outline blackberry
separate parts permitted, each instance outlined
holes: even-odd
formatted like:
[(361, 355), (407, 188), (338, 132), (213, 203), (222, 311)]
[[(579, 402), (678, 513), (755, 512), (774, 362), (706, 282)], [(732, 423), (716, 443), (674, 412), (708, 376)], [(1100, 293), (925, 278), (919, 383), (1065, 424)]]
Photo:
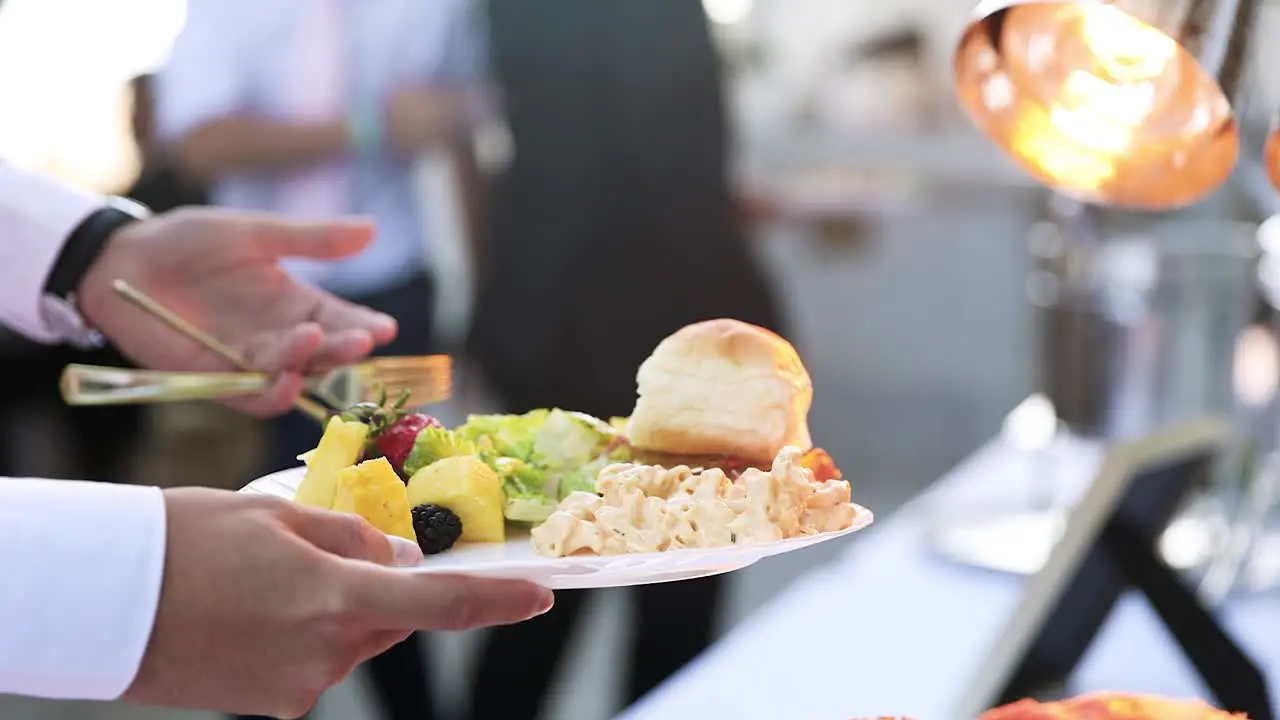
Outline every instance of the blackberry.
[(424, 504), (414, 507), (411, 512), (412, 522), (418, 543), (424, 555), (433, 555), (447, 550), (454, 545), (462, 533), (462, 522), (458, 515), (448, 508), (433, 504)]

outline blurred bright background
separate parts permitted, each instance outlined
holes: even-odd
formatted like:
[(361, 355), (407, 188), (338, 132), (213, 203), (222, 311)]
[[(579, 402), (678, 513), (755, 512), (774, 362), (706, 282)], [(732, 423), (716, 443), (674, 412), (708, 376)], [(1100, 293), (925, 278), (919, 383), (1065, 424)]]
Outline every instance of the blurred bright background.
[[(952, 94), (951, 52), (973, 6), (966, 0), (863, 1), (828, 0), (702, 0), (723, 63), (733, 132), (733, 182), (771, 207), (771, 217), (753, 228), (751, 242), (777, 291), (817, 390), (810, 420), (816, 444), (830, 450), (853, 483), (855, 500), (875, 509), (880, 523), (1003, 429), (1017, 447), (1045, 444), (1046, 391), (1058, 402), (1078, 389), (1049, 390), (1064, 350), (1052, 341), (1060, 240), (1051, 226), (1051, 195), (1021, 173), (965, 120)], [(129, 79), (160, 67), (187, 14), (181, 0), (2, 0), (0, 15), (0, 157), (92, 189), (118, 193), (137, 178), (140, 158), (131, 138)], [(1111, 213), (1103, 221), (1112, 237), (1210, 255), (1229, 245), (1254, 252), (1257, 223), (1280, 207), (1275, 193), (1244, 172), (1225, 189), (1194, 208), (1142, 221)], [(579, 633), (547, 718), (608, 718), (621, 692), (617, 668), (624, 595), (608, 592), (593, 606), (589, 628)], [(807, 571), (844, 551), (845, 544), (835, 543), (733, 574), (722, 624), (732, 628)], [(1274, 402), (1276, 366), (1274, 335), (1254, 329), (1240, 334), (1241, 355), (1225, 365), (1236, 368), (1241, 402)], [(3, 720), (91, 720), (206, 716), (0, 699)], [(462, 223), (452, 217), (437, 221), (433, 252), (441, 273), (467, 274)], [(331, 693), (317, 715), (322, 720), (373, 720), (362, 681), (353, 679)], [(472, 661), (470, 638), (447, 638), (435, 682), (447, 698), (457, 695)], [(472, 284), (443, 282), (445, 326), (455, 342), (465, 330)], [(71, 473), (52, 440), (27, 444), (21, 467), (50, 474)], [(483, 385), (467, 385), (444, 413), (451, 421), (494, 402)], [(1229, 359), (1236, 347), (1236, 327), (1216, 316), (1197, 325)], [(1261, 124), (1280, 83), (1280, 72), (1261, 83), (1245, 121)], [(1117, 251), (1117, 274), (1142, 284), (1143, 253)], [(427, 163), (421, 193), (448, 198), (453, 191)], [(182, 418), (157, 414), (149, 432), (182, 429)], [(1275, 43), (1258, 43), (1256, 63), (1274, 68)], [(1031, 488), (1026, 498), (990, 497), (992, 504), (1020, 505), (1036, 495)], [(1275, 13), (1267, 7), (1258, 25), (1275, 28)], [(1188, 308), (1209, 295), (1194, 291)]]
[(132, 101), (125, 87), (128, 79), (156, 68), (164, 59), (185, 18), (185, 3), (172, 0), (5, 0), (0, 18), (0, 92), (5, 108), (0, 117), (0, 153), (11, 162), (47, 172), (82, 186), (116, 192), (134, 180), (139, 168), (128, 125)]

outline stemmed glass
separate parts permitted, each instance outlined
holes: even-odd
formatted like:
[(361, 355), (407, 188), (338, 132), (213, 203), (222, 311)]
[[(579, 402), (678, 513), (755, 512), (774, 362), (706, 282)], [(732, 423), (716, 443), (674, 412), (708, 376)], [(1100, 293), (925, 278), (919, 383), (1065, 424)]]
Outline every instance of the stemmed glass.
[[(1041, 312), (1044, 337), (1041, 354), (1045, 390), (1011, 412), (995, 445), (1004, 458), (996, 470), (1026, 488), (1013, 494), (1026, 500), (1016, 508), (992, 511), (994, 495), (983, 499), (987, 511), (944, 520), (934, 531), (934, 544), (944, 555), (965, 564), (1024, 574), (1038, 571), (1063, 529), (1071, 495), (1092, 479), (1089, 458), (1099, 459), (1109, 443), (1141, 436), (1171, 421), (1207, 413), (1231, 412), (1238, 405), (1232, 387), (1233, 340), (1246, 325), (1254, 286), (1251, 275), (1256, 258), (1251, 227), (1209, 219), (1123, 226), (1127, 218), (1104, 218), (1100, 210), (1055, 197), (1049, 204), (1051, 219), (1032, 234), (1031, 248), (1039, 263), (1028, 284), (1029, 295)], [(1255, 487), (1226, 463), (1209, 488), (1191, 501), (1160, 540), (1162, 554), (1173, 567), (1188, 571), (1228, 565), (1214, 562), (1226, 538), (1239, 536), (1242, 489)], [(1222, 568), (1216, 575), (1220, 586), (1232, 573)]]
[(1242, 333), (1236, 346), (1234, 380), (1241, 424), (1249, 437), (1252, 461), (1246, 471), (1240, 515), (1220, 557), (1206, 574), (1205, 584), (1222, 595), (1231, 590), (1264, 591), (1280, 588), (1280, 233), (1280, 216), (1272, 216), (1258, 229), (1258, 243), (1261, 252), (1257, 272), (1261, 300), (1253, 324)]

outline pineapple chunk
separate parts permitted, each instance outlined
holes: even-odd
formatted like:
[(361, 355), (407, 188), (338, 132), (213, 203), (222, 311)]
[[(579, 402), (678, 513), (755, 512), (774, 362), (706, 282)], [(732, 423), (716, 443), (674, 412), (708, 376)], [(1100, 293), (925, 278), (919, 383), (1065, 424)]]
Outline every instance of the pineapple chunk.
[(449, 509), (458, 515), (462, 524), (461, 540), (469, 542), (503, 542), (505, 538), (505, 521), (503, 515), (503, 497), (501, 481), (493, 470), (477, 457), (464, 455), (443, 458), (417, 471), (408, 482), (408, 497), (411, 508), (426, 504), (435, 504)]
[(405, 485), (386, 458), (377, 458), (340, 470), (337, 474), (336, 490), (332, 510), (340, 512), (357, 514), (384, 533), (401, 537), (412, 541), (416, 539)]
[(306, 472), (295, 496), (295, 502), (322, 509), (331, 509), (334, 501), (339, 472), (355, 464), (362, 453), (369, 431), (368, 426), (361, 422), (345, 421), (338, 417), (332, 417), (329, 422), (318, 444), (306, 462)]

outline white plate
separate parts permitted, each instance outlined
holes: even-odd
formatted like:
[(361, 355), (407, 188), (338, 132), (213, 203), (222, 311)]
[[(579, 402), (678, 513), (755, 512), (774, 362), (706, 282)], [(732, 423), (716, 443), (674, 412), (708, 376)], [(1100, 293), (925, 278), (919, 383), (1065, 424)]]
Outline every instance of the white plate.
[[(845, 530), (765, 544), (703, 549), (688, 549), (657, 553), (549, 558), (538, 555), (533, 551), (526, 531), (511, 535), (506, 543), (474, 544), (462, 543), (446, 552), (429, 557), (409, 572), (462, 574), (475, 576), (525, 579), (555, 590), (632, 586), (699, 578), (742, 569), (762, 559), (830, 540), (867, 527), (873, 520), (872, 512), (858, 505), (855, 523)], [(305, 470), (300, 467), (263, 477), (249, 484), (240, 492), (259, 493), (292, 500)]]

